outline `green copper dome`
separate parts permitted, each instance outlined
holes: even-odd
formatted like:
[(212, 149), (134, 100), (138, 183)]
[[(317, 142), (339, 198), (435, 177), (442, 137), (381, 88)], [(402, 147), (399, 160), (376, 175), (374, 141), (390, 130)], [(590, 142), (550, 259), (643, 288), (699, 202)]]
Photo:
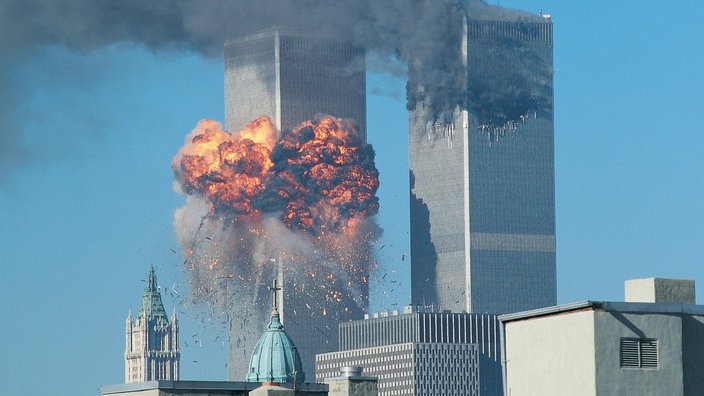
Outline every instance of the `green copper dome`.
[[(283, 329), (275, 302), (276, 298), (274, 294), (274, 305), (266, 332), (261, 336), (254, 349), (250, 362), (246, 380), (250, 382), (303, 383), (305, 378), (300, 357), (293, 342)], [(275, 294), (277, 289), (275, 282), (272, 288)]]

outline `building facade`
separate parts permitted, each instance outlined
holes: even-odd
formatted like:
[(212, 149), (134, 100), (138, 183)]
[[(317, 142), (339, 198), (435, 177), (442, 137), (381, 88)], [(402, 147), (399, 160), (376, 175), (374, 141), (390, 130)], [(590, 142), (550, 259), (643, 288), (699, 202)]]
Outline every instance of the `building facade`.
[(268, 116), (279, 130), (286, 131), (304, 121), (312, 119), (316, 114), (323, 113), (339, 118), (349, 118), (356, 121), (362, 141), (366, 143), (366, 81), (364, 49), (346, 43), (321, 39), (305, 33), (275, 29), (227, 41), (224, 48), (225, 126), (228, 131), (237, 131), (259, 116)]
[[(666, 302), (649, 300), (645, 302), (630, 299), (627, 294), (627, 302), (608, 302), (586, 301), (504, 315), (500, 317), (504, 331), (505, 375), (507, 393), (513, 396), (530, 395), (569, 395), (584, 396), (617, 395), (700, 395), (704, 386), (704, 378), (701, 374), (704, 367), (704, 306), (692, 304), (688, 301)], [(690, 294), (694, 294), (693, 283)]]
[(340, 366), (359, 366), (364, 368), (365, 374), (378, 377), (378, 395), (502, 395), (502, 386), (499, 356), (499, 327), (496, 315), (480, 315), (463, 313), (435, 312), (430, 309), (418, 307), (406, 307), (404, 313), (381, 314), (376, 317), (340, 324), (340, 351), (316, 355), (316, 380), (320, 382), (336, 375)]
[(506, 19), (486, 20), (466, 19), (460, 53), (467, 74), (456, 80), (468, 97), (466, 103), (453, 109), (431, 109), (419, 103), (409, 116), (409, 152), (411, 199), (411, 275), (413, 304), (438, 305), (456, 312), (489, 313), (506, 313), (556, 304), (555, 210), (552, 83), (552, 24), (548, 16), (523, 15)]
[(178, 321), (174, 310), (169, 320), (165, 312), (153, 267), (151, 267), (138, 315), (134, 318), (129, 313), (126, 323), (125, 378), (125, 384), (149, 381), (174, 380), (179, 380), (179, 369), (180, 353), (178, 337)]
[[(259, 116), (268, 116), (283, 133), (305, 120), (310, 120), (320, 113), (355, 120), (362, 142), (366, 144), (366, 82), (364, 49), (349, 44), (316, 38), (305, 33), (276, 30), (271, 30), (228, 41), (225, 45), (225, 122), (227, 131), (236, 131)], [(288, 334), (295, 340), (305, 372), (314, 373), (314, 356), (319, 353), (337, 350), (337, 322), (362, 318), (364, 306), (368, 300), (368, 284), (359, 280), (368, 279), (368, 274), (357, 273), (349, 288), (355, 291), (356, 301), (345, 302), (329, 301), (329, 291), (311, 276), (307, 278), (298, 271), (291, 270), (295, 266), (274, 253), (266, 268), (261, 269), (252, 264), (255, 279), (277, 279), (283, 290), (279, 311)], [(260, 286), (232, 284), (228, 292), (228, 379), (243, 380), (248, 370), (247, 363), (260, 334), (262, 321), (267, 318), (269, 307), (262, 293), (256, 293)], [(305, 291), (300, 288), (305, 283)]]

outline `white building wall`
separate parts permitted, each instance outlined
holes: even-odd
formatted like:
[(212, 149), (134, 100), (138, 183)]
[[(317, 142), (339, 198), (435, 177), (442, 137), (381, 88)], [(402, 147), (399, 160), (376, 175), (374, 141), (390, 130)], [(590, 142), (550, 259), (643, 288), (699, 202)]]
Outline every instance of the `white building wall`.
[(595, 320), (593, 311), (580, 311), (580, 312), (514, 321), (506, 323), (505, 331), (506, 371), (506, 396), (565, 396), (592, 396), (597, 394), (596, 384), (595, 351), (594, 336)]

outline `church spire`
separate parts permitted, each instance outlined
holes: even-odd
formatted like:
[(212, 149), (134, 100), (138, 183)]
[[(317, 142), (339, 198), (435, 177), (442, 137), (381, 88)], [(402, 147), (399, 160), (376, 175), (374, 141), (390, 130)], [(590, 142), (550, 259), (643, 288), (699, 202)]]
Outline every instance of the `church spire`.
[(161, 299), (161, 295), (157, 285), (157, 281), (153, 265), (152, 267), (151, 265), (146, 287), (145, 287), (142, 299), (142, 303), (138, 314), (139, 318), (145, 314), (150, 321), (154, 319), (162, 318), (166, 320), (167, 316)]

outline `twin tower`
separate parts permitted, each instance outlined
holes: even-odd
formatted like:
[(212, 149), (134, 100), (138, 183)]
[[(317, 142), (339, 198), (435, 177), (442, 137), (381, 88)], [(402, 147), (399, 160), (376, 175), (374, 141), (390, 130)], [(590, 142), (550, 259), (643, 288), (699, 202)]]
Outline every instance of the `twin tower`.
[[(410, 228), (412, 303), (457, 312), (501, 314), (556, 304), (556, 275), (552, 63), (552, 23), (548, 16), (509, 12), (485, 19), (464, 18), (459, 49), (447, 52), (461, 57), (462, 75), (447, 79), (463, 86), (447, 86), (448, 95), (460, 92), (467, 98), (441, 116), (420, 100), (409, 113)], [(271, 119), (282, 132), (320, 113), (357, 120), (361, 137), (366, 141), (366, 93), (365, 50), (350, 44), (335, 42), (298, 32), (270, 30), (229, 41), (225, 46), (225, 124), (228, 131), (236, 131), (263, 114)], [(279, 308), (288, 333), (296, 341), (305, 372), (314, 373), (314, 354), (338, 350), (337, 323), (329, 317), (298, 323), (286, 319), (306, 311), (304, 299), (289, 295)], [(261, 331), (260, 320), (244, 325), (230, 314), (228, 361), (229, 379), (240, 380), (247, 371), (246, 364)], [(230, 309), (238, 312), (245, 301), (230, 301)], [(289, 285), (283, 275), (278, 278), (285, 290)], [(384, 156), (384, 147), (376, 147), (377, 155)]]

